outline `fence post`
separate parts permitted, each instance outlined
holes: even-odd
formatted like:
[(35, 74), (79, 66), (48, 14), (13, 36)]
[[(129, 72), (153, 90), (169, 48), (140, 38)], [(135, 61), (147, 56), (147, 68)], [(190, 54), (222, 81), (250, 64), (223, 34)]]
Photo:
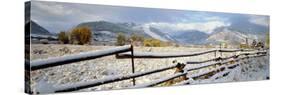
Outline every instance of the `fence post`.
[[(131, 57), (132, 69), (132, 73), (135, 73), (134, 60), (134, 53), (133, 44), (131, 42)], [(135, 78), (133, 78), (133, 84), (135, 87)]]
[[(177, 64), (176, 67), (175, 74), (178, 73), (185, 73), (184, 69), (186, 65), (186, 64), (181, 63), (176, 61), (175, 59), (174, 61), (172, 62)], [(184, 76), (180, 76), (179, 79), (179, 81), (183, 81), (188, 79), (185, 74)], [(170, 81), (167, 83), (172, 84), (173, 84), (173, 81)], [(186, 70), (186, 72), (187, 72), (187, 71)]]
[(214, 53), (215, 59), (217, 56), (217, 49)]
[[(177, 63), (177, 66), (176, 67), (178, 71), (175, 72), (177, 72), (184, 73), (184, 69), (186, 65), (182, 63)], [(186, 74), (185, 76), (181, 76), (181, 79), (179, 80), (187, 80)]]
[(222, 51), (221, 53), (222, 48), (222, 44), (220, 42), (220, 57), (222, 57)]

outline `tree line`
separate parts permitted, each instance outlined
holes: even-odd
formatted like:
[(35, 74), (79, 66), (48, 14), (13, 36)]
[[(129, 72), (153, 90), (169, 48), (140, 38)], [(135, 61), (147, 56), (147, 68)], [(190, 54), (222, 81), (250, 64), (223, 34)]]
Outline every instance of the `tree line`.
[(116, 45), (119, 46), (121, 46), (127, 44), (132, 44), (136, 46), (140, 46), (153, 47), (158, 47), (169, 46), (173, 44), (170, 42), (165, 42), (157, 39), (144, 37), (145, 36), (135, 34), (133, 33), (129, 36), (128, 37), (124, 34), (122, 33), (118, 33), (117, 36), (116, 40), (117, 39)]
[[(81, 27), (77, 27), (67, 32), (66, 31), (62, 31), (58, 34), (58, 38), (60, 42), (60, 43), (67, 44), (76, 44), (80, 45), (91, 44), (92, 38), (93, 38), (92, 33), (90, 28), (86, 26), (79, 26)], [(115, 45), (120, 46), (128, 44), (132, 44), (136, 46), (141, 46), (154, 47), (173, 46), (174, 43), (170, 42), (165, 42), (157, 39), (145, 37), (142, 35), (138, 35), (133, 33), (129, 36), (127, 36), (121, 32), (119, 32), (116, 37), (116, 41)], [(251, 44), (245, 43), (247, 44), (240, 44), (240, 48), (269, 48), (270, 45), (269, 44), (270, 41), (269, 32), (267, 32), (265, 42), (260, 41), (258, 42), (255, 40), (253, 40)], [(224, 47), (227, 48), (227, 43), (223, 43), (225, 44)]]
[(68, 32), (64, 31), (62, 31), (58, 34), (58, 38), (61, 43), (66, 44), (77, 44), (79, 45), (90, 44), (91, 42), (92, 37), (92, 33), (89, 27), (83, 26), (79, 27), (77, 27)]
[[(92, 32), (90, 28), (86, 26), (79, 26), (81, 27), (77, 27), (67, 32), (68, 31), (62, 31), (58, 34), (58, 38), (60, 42), (60, 43), (65, 44), (76, 44), (80, 45), (91, 44), (92, 38), (93, 40)], [(116, 37), (116, 41), (115, 45), (120, 46), (128, 44), (133, 44), (137, 46), (143, 46), (154, 47), (167, 46), (171, 44), (170, 42), (164, 42), (160, 40), (152, 38), (145, 38), (144, 36), (135, 34), (133, 33), (129, 36), (127, 36), (121, 32), (119, 32)]]

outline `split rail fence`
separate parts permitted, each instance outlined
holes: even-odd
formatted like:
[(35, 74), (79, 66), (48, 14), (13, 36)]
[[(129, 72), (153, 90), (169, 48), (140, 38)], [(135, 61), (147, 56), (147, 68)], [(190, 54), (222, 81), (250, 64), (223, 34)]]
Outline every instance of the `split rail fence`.
[[(132, 66), (132, 74), (127, 75), (123, 75), (111, 76), (101, 79), (99, 79), (87, 82), (80, 82), (72, 84), (68, 84), (57, 86), (55, 88), (55, 92), (64, 92), (75, 91), (88, 88), (102, 85), (120, 81), (133, 79), (133, 86), (128, 88), (134, 88), (149, 87), (156, 86), (162, 83), (181, 77), (186, 77), (186, 79), (180, 82), (172, 85), (181, 85), (190, 83), (191, 79), (195, 79), (208, 74), (215, 72), (218, 76), (227, 74), (230, 70), (226, 71), (225, 69), (232, 69), (242, 64), (239, 61), (246, 59), (264, 56), (268, 56), (267, 50), (260, 50), (240, 49), (230, 50), (218, 49), (205, 51), (201, 52), (191, 53), (163, 53), (141, 52), (135, 52), (132, 45), (125, 45), (127, 46), (122, 46), (114, 48), (96, 51), (88, 52), (83, 53), (51, 58), (31, 61), (26, 61), (26, 65), (30, 67), (30, 71), (34, 71), (46, 68), (70, 64), (77, 62), (88, 60), (92, 60), (98, 58), (104, 57), (105, 56), (116, 55), (116, 58), (119, 59), (130, 58)], [(210, 53), (214, 53), (214, 58), (202, 61), (189, 62), (181, 63), (177, 63), (173, 65), (162, 68), (157, 69), (143, 72), (135, 72), (134, 59), (139, 58), (167, 58), (184, 57), (188, 57), (197, 56), (205, 54), (209, 54)], [(141, 84), (135, 84), (135, 78), (168, 70), (175, 69), (175, 68), (182, 69), (183, 71), (170, 76), (163, 76), (163, 78), (153, 81), (149, 83)], [(190, 71), (206, 68), (211, 66), (217, 66), (210, 70), (202, 72), (196, 74), (188, 75)], [(203, 65), (192, 67), (193, 68), (183, 69), (179, 67), (185, 66), (188, 64), (201, 64)], [(223, 53), (234, 53), (238, 53), (231, 56), (226, 57), (222, 57)]]

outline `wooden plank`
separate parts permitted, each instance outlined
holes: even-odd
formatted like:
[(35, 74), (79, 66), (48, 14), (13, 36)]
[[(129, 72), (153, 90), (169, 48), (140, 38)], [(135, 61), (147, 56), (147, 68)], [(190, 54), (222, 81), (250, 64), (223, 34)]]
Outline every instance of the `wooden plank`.
[[(146, 75), (155, 73), (167, 70), (174, 68), (178, 66), (178, 64), (177, 64), (164, 68), (154, 70), (145, 72), (130, 74), (132, 75), (125, 75), (109, 77), (103, 79), (87, 82), (83, 82), (72, 84), (68, 84), (56, 87), (57, 88), (55, 92), (61, 92), (76, 91), (78, 90), (87, 88), (101, 85), (115, 82), (130, 79), (140, 77)], [(187, 72), (183, 73), (179, 73), (175, 75), (160, 79), (146, 84), (142, 84), (134, 86), (131, 88), (147, 87), (154, 86), (156, 85), (164, 82), (187, 74)], [(247, 57), (240, 58), (233, 61), (238, 61), (245, 58), (251, 58), (251, 56), (247, 56)], [(224, 62), (212, 63), (215, 64), (219, 64), (217, 63), (225, 64), (229, 62), (230, 61), (226, 61)], [(187, 69), (187, 71), (189, 71), (201, 68), (203, 67), (201, 67), (197, 68)], [(264, 55), (258, 55), (257, 56), (253, 56), (253, 57), (266, 56)], [(234, 60), (229, 60), (232, 61)], [(211, 65), (210, 63), (209, 65)]]
[(261, 54), (266, 53), (262, 51), (260, 52), (247, 53), (243, 53), (236, 55), (229, 56), (227, 57), (222, 57), (224, 58), (220, 57), (214, 58), (213, 59), (209, 59), (202, 61), (189, 61), (185, 63), (187, 64), (200, 64), (209, 62), (214, 61), (218, 61), (227, 60), (233, 58), (238, 58), (239, 56), (250, 55)]
[[(132, 57), (131, 55), (131, 61), (132, 67), (132, 73), (136, 73), (135, 72), (134, 60), (134, 51), (133, 44), (131, 44), (131, 54), (132, 56), (133, 55)], [(135, 78), (133, 78), (133, 85), (135, 85)]]
[(258, 50), (252, 49), (221, 49), (223, 50), (219, 50), (219, 52), (240, 52), (238, 51), (243, 52), (256, 51)]
[[(196, 56), (209, 53), (217, 51), (218, 50), (210, 50), (202, 52), (190, 53), (183, 53), (175, 52), (167, 53), (151, 52), (134, 52), (134, 58), (168, 58), (183, 57), (187, 57)], [(125, 58), (131, 58), (132, 54), (131, 56), (131, 53), (130, 53), (126, 52), (128, 53), (123, 53), (116, 55), (116, 58), (120, 58), (118, 59)]]
[(197, 66), (190, 68), (185, 69), (188, 71), (196, 70), (208, 67), (218, 64), (222, 64), (220, 65), (226, 64), (231, 61), (233, 61), (237, 62), (237, 61), (249, 58), (259, 57), (263, 56), (267, 56), (264, 54), (262, 55), (258, 55), (250, 56), (246, 56), (241, 58), (233, 59), (235, 60), (230, 60), (219, 62), (207, 63), (203, 65)]
[(76, 91), (78, 90), (87, 88), (101, 85), (115, 82), (129, 79), (140, 77), (142, 76), (151, 74), (167, 70), (174, 68), (175, 68), (179, 65), (178, 64), (174, 64), (176, 65), (173, 65), (163, 68), (149, 71), (137, 73), (132, 74), (128, 75), (123, 75), (110, 77), (106, 77), (106, 78), (93, 81), (86, 82), (82, 82), (71, 84), (67, 84), (56, 87), (55, 93), (56, 92), (61, 92)]
[(76, 54), (64, 56), (51, 58), (46, 59), (42, 59), (36, 60), (30, 62), (30, 66), (31, 70), (36, 70), (51, 67), (58, 66), (66, 64), (68, 64), (81, 61), (89, 60), (106, 56), (113, 55), (119, 53), (127, 52), (131, 50), (131, 46), (129, 45), (125, 45), (127, 46), (122, 46), (114, 48), (103, 50), (94, 51), (81, 53), (80, 54)]
[(186, 72), (182, 73), (178, 73), (174, 75), (163, 78), (150, 82), (151, 83), (142, 84), (131, 87), (129, 88), (137, 88), (150, 87), (163, 83), (167, 81), (172, 80), (179, 77), (184, 76), (188, 73)]

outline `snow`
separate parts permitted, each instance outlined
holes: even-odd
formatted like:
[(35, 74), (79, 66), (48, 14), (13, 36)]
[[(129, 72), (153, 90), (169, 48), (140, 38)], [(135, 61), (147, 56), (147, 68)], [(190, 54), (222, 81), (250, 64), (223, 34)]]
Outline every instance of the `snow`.
[[(73, 64), (60, 66), (32, 71), (31, 82), (31, 86), (33, 91), (41, 87), (39, 84), (43, 84), (41, 88), (46, 87), (43, 85), (48, 85), (49, 90), (45, 91), (39, 90), (42, 92), (52, 92), (66, 88), (80, 86), (84, 83), (96, 83), (97, 81), (102, 82), (106, 82), (105, 79), (111, 80), (114, 78), (118, 79), (119, 77), (131, 75), (130, 76), (142, 75), (142, 74), (157, 70), (161, 72), (151, 74), (136, 78), (136, 85), (147, 85), (152, 82), (156, 80), (160, 81), (167, 77), (174, 75), (174, 69), (170, 70), (161, 70), (161, 68), (172, 67), (177, 64), (172, 63), (175, 59), (179, 62), (196, 61), (200, 61), (209, 59), (214, 57), (214, 53), (209, 53), (201, 56), (189, 57), (168, 58), (162, 59), (149, 59), (135, 58), (135, 69), (136, 73), (132, 75), (131, 68), (131, 59), (116, 59), (114, 55), (87, 61), (78, 62), (78, 64)], [(219, 73), (208, 79), (198, 80), (194, 80), (188, 81), (192, 84), (212, 83), (221, 82), (246, 81), (251, 80), (263, 80), (269, 77), (269, 56), (260, 57), (247, 59), (241, 61), (243, 65), (237, 67), (233, 69), (229, 69), (229, 74), (224, 77), (220, 77), (224, 73), (228, 73), (225, 71)], [(90, 91), (118, 89), (122, 89), (132, 87), (132, 80), (128, 79), (112, 83), (110, 83), (79, 90), (80, 91)], [(147, 52), (151, 49), (152, 53), (156, 52), (179, 52), (183, 51), (189, 54), (204, 51), (212, 49), (183, 48), (184, 47), (174, 48), (165, 47), (161, 48), (140, 48), (136, 47), (134, 50)], [(55, 56), (47, 53), (52, 53), (56, 51), (62, 47), (52, 46), (46, 45), (43, 50), (47, 51), (46, 57), (44, 54), (33, 54), (31, 60), (38, 59), (43, 59)], [(104, 49), (113, 47), (98, 47), (98, 49), (86, 49), (81, 46), (66, 46), (72, 51), (78, 51), (72, 53), (76, 54), (85, 50), (90, 51)], [(200, 69), (195, 71), (191, 71), (187, 74), (193, 75), (192, 74), (202, 73), (213, 69), (213, 65), (209, 67)], [(203, 64), (187, 64), (186, 66), (190, 68), (196, 68)], [(227, 57), (232, 55), (236, 53), (223, 53), (223, 57)], [(41, 78), (46, 76), (45, 81), (41, 82)], [(215, 63), (209, 62), (204, 64), (213, 64)], [(41, 44), (40, 47), (35, 49), (41, 49)], [(108, 72), (104, 75), (103, 72)], [(248, 63), (250, 64), (244, 64), (244, 62)], [(184, 54), (183, 52), (178, 54)], [(33, 46), (32, 51), (35, 47)], [(58, 54), (57, 56), (62, 56)], [(86, 47), (89, 48), (89, 46)], [(81, 49), (84, 48), (84, 50)]]
[[(245, 81), (262, 80), (266, 80), (269, 75), (269, 63), (267, 63), (268, 61), (268, 56), (262, 56), (264, 57), (255, 58), (247, 60), (239, 61), (240, 65), (236, 67), (235, 68), (230, 70), (231, 69), (226, 69), (225, 71), (218, 73), (210, 78), (208, 79), (192, 81), (191, 84), (195, 84), (212, 83), (230, 82), (239, 81)], [(224, 77), (222, 75), (226, 73), (228, 73), (228, 75)], [(246, 71), (245, 68), (248, 68)], [(248, 62), (245, 64), (243, 63)], [(228, 68), (230, 66), (229, 64)]]
[(178, 73), (171, 76), (170, 76), (156, 80), (148, 83), (145, 83), (131, 87), (129, 88), (138, 88), (149, 87), (154, 86), (158, 84), (162, 83), (175, 78), (186, 75), (188, 73), (186, 72), (184, 73)]
[[(225, 70), (218, 73), (214, 75), (210, 78), (209, 79), (209, 80), (213, 80), (213, 81), (220, 77), (222, 77), (224, 74), (229, 73), (232, 71), (226, 68), (231, 67), (235, 65), (239, 64), (239, 61), (238, 63), (229, 65), (225, 64), (221, 66), (214, 68), (210, 70), (202, 71), (198, 73), (189, 75), (186, 75), (187, 77), (192, 78), (207, 74), (213, 71), (220, 70), (221, 68), (225, 68)], [(173, 78), (176, 78), (183, 75), (188, 74), (188, 72), (186, 72), (187, 70), (188, 71), (195, 68), (202, 68), (200, 67), (204, 66), (202, 67), (207, 66), (214, 64), (217, 64), (217, 62), (214, 63), (206, 64), (196, 67), (192, 67), (191, 69), (189, 68), (190, 69), (185, 69), (184, 73), (180, 73), (167, 77), (156, 80), (149, 83), (146, 83), (142, 84), (132, 87), (133, 88), (138, 88), (154, 86), (154, 85), (164, 82)], [(187, 80), (175, 85), (180, 85), (188, 83), (193, 82), (193, 84), (204, 83), (212, 83), (212, 81), (208, 81), (204, 80), (194, 81), (192, 79), (188, 80)], [(237, 73), (232, 73), (231, 77), (232, 76), (237, 76), (237, 74), (240, 75)], [(238, 72), (237, 69), (234, 69), (233, 72)]]
[(51, 58), (46, 59), (42, 59), (31, 61), (30, 64), (31, 68), (36, 67), (40, 67), (48, 65), (47, 66), (47, 67), (53, 65), (55, 65), (59, 63), (67, 63), (80, 61), (85, 60), (94, 59), (99, 57), (104, 56), (115, 54), (115, 53), (120, 52), (120, 53), (129, 51), (131, 47), (130, 45), (125, 45), (127, 46), (123, 46), (109, 49), (96, 51), (86, 52), (81, 53), (77, 54), (64, 56)]
[(144, 32), (148, 34), (153, 37), (153, 38), (158, 39), (162, 41), (167, 41), (169, 40), (165, 38), (160, 36), (161, 35), (159, 35), (155, 33), (150, 30), (150, 26), (148, 25), (144, 25)]
[(55, 86), (54, 88), (53, 84), (46, 82), (48, 81), (44, 78), (45, 79), (41, 79), (36, 85), (35, 88), (35, 92), (42, 94), (45, 93), (54, 93), (55, 91)]
[(221, 66), (220, 66), (211, 70), (208, 70), (197, 73), (198, 74), (187, 75), (187, 77), (191, 77), (192, 78), (196, 77), (207, 74), (213, 71), (220, 70), (218, 69), (225, 68), (227, 66), (223, 65)]
[(56, 36), (46, 35), (34, 34), (29, 35), (32, 37), (45, 38), (49, 38), (58, 39), (58, 37)]
[(92, 81), (84, 82), (85, 81), (74, 83), (66, 84), (58, 86), (56, 86), (56, 88), (52, 90), (60, 92), (63, 91), (73, 91), (82, 89), (95, 86), (101, 85), (105, 84), (119, 81), (124, 80), (130, 79), (134, 77), (139, 77), (144, 75), (151, 74), (154, 72), (158, 72), (169, 69), (170, 68), (172, 68), (176, 66), (177, 65), (173, 65), (171, 66), (167, 66), (169, 67), (154, 70), (143, 72), (136, 73), (128, 75), (112, 75), (102, 79)]
[[(51, 87), (53, 86), (41, 81), (38, 83), (44, 86), (38, 86), (37, 88), (41, 90), (39, 90), (37, 90), (41, 93), (46, 93), (63, 90), (68, 89), (76, 89), (79, 87), (84, 87), (89, 85), (98, 83), (101, 84), (109, 82), (107, 81), (112, 81), (116, 79), (121, 79), (126, 76), (111, 76), (113, 77), (108, 77), (101, 80), (98, 80), (90, 82), (81, 82), (73, 84), (68, 84), (61, 86), (57, 87), (54, 91), (54, 87)], [(188, 82), (192, 82), (192, 84), (206, 83), (210, 83), (226, 81), (231, 81), (228, 79), (233, 79), (238, 76), (237, 73), (237, 72), (240, 73), (237, 69), (234, 69), (232, 72), (236, 72), (234, 73), (232, 73), (229, 75), (233, 77), (226, 79), (218, 81), (217, 78), (218, 77), (222, 76), (223, 74), (231, 72), (230, 71), (231, 70), (226, 69), (226, 70), (213, 76), (209, 79), (205, 80), (200, 80), (192, 81), (188, 80), (179, 84), (183, 84)], [(131, 87), (129, 88), (137, 88), (148, 87), (153, 86), (171, 79), (174, 78), (176, 78), (183, 75), (187, 74), (187, 72), (183, 72), (185, 73), (179, 73), (172, 76), (170, 76), (163, 78), (147, 83), (146, 83)], [(206, 74), (214, 70), (216, 70), (222, 68), (226, 68), (226, 66), (224, 65), (222, 66), (221, 66), (212, 70), (200, 72), (200, 73), (190, 75), (187, 77), (194, 77)], [(142, 75), (148, 72), (141, 72), (143, 73), (138, 73), (130, 75), (127, 76), (127, 78), (134, 76)], [(231, 64), (233, 65), (228, 65), (230, 66), (237, 65), (235, 64)], [(46, 87), (45, 89), (42, 87)], [(247, 79), (249, 79), (248, 77)], [(40, 89), (44, 89), (42, 90)]]
[(194, 81), (193, 78), (189, 78), (189, 79), (175, 84), (175, 86), (184, 85), (189, 84), (189, 83)]
[[(209, 53), (215, 52), (218, 50), (213, 49), (211, 50), (196, 52), (191, 52), (193, 53), (187, 52), (144, 52), (134, 51), (134, 57), (137, 58), (164, 58), (179, 57), (189, 57), (196, 56)], [(122, 58), (122, 57), (129, 58), (133, 55), (129, 52), (125, 52), (127, 53), (122, 53), (117, 55)], [(240, 49), (225, 49), (220, 51), (229, 52), (241, 51)], [(240, 54), (243, 54), (254, 54), (257, 52), (243, 52), (243, 53)], [(236, 56), (237, 55), (241, 53), (240, 52), (236, 52)], [(252, 50), (242, 50), (245, 51), (254, 51)]]
[[(194, 69), (203, 67), (208, 66), (219, 63), (217, 62), (213, 63), (211, 63), (202, 65), (197, 67), (188, 68), (188, 70), (186, 67), (184, 73), (180, 73), (167, 77), (156, 80), (149, 83), (147, 83), (139, 85), (132, 87), (133, 88), (139, 88), (153, 86), (160, 83), (164, 82), (173, 78), (176, 78), (183, 75), (188, 74), (188, 72), (185, 72), (188, 71), (192, 70)], [(239, 64), (239, 61), (238, 63), (229, 65), (225, 64), (221, 66), (214, 68), (211, 70), (204, 71), (194, 74), (190, 75), (186, 75), (187, 77), (192, 78), (196, 77), (207, 74), (213, 71), (220, 70), (221, 68), (225, 68), (225, 70), (221, 72), (216, 74), (209, 79), (211, 80), (215, 80), (219, 77), (222, 76), (227, 73), (232, 72), (228, 69), (226, 68), (231, 67), (235, 65)], [(177, 85), (185, 84), (191, 82), (192, 79), (190, 80), (188, 80), (178, 84)], [(211, 83), (211, 81), (205, 81), (202, 83), (207, 83), (207, 82)], [(224, 62), (221, 63), (225, 63), (229, 61), (228, 60)], [(193, 82), (196, 83), (201, 82), (203, 81), (199, 81), (197, 82)], [(237, 72), (237, 69), (233, 70)], [(238, 76), (234, 74), (234, 75), (231, 76)], [(239, 60), (238, 58), (237, 60)]]
[[(137, 58), (143, 58), (141, 57), (146, 58), (163, 58), (170, 57), (168, 58), (175, 57), (184, 57), (195, 56), (203, 54), (210, 53), (215, 51), (217, 50), (208, 50), (208, 51), (188, 53), (180, 52), (182, 53), (176, 52), (142, 52), (134, 51), (134, 57)], [(130, 54), (132, 53), (126, 52), (127, 53), (122, 53), (117, 56), (127, 56), (127, 57), (132, 55)]]

